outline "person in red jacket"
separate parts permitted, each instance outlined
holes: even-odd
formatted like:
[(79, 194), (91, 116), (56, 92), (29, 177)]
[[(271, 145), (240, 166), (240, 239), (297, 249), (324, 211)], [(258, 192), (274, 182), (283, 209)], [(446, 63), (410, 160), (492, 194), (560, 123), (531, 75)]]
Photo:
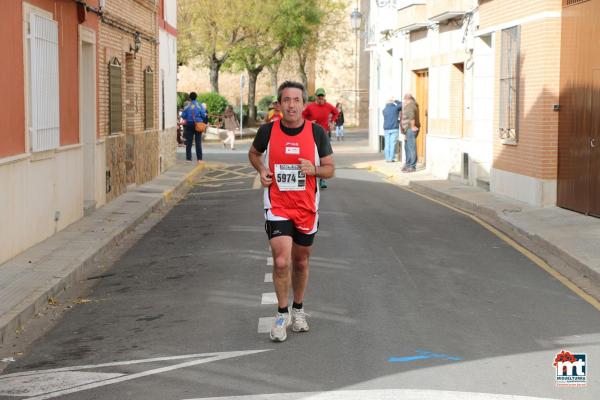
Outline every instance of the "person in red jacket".
[[(328, 134), (329, 139), (331, 139), (331, 131), (335, 122), (337, 119), (340, 111), (334, 106), (326, 101), (326, 94), (324, 88), (319, 88), (315, 91), (316, 101), (307, 105), (302, 113), (302, 117), (307, 120), (314, 122), (321, 126)], [(321, 189), (327, 188), (325, 180), (321, 179), (319, 185)]]

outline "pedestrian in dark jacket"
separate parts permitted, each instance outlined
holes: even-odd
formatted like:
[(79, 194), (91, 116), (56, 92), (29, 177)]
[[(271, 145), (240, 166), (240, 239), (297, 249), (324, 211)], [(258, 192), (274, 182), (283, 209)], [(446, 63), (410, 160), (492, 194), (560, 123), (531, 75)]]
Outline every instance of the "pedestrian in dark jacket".
[(202, 136), (201, 132), (196, 131), (196, 122), (203, 122), (206, 117), (206, 114), (201, 106), (197, 101), (197, 95), (194, 91), (189, 94), (190, 103), (183, 111), (181, 116), (184, 121), (185, 119), (184, 133), (186, 144), (186, 162), (192, 162), (192, 151), (191, 151), (193, 142), (195, 141), (196, 153), (198, 163), (202, 162), (203, 154), (202, 156), (201, 136)]
[(383, 124), (385, 144), (384, 149), (385, 162), (395, 162), (395, 151), (399, 136), (399, 116), (402, 109), (402, 104), (393, 97), (390, 97), (387, 102), (383, 110), (384, 124)]

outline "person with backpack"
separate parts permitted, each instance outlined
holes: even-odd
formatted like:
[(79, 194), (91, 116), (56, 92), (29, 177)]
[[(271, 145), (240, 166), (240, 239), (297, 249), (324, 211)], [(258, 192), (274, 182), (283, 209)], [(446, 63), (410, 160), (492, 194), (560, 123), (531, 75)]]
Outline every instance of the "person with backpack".
[(194, 141), (195, 143), (196, 154), (198, 163), (201, 163), (203, 158), (201, 140), (202, 134), (206, 127), (204, 120), (207, 118), (206, 113), (197, 100), (197, 95), (195, 92), (191, 92), (189, 96), (190, 103), (183, 111), (181, 116), (184, 121), (185, 119), (184, 133), (186, 148), (186, 162), (192, 163), (192, 145)]

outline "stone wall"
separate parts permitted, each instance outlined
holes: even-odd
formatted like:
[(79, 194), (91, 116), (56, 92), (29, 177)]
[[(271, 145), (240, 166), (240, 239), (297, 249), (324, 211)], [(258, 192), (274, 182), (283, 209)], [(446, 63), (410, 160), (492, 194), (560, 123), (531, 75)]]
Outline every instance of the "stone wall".
[(118, 135), (111, 135), (106, 138), (106, 169), (107, 173), (106, 180), (106, 185), (107, 189), (106, 198), (107, 202), (111, 201), (127, 191), (127, 179), (125, 159), (126, 149), (126, 138), (125, 134), (120, 134)]
[(135, 143), (134, 147), (135, 151), (135, 156), (134, 160), (135, 164), (135, 183), (140, 185), (152, 179), (158, 175), (159, 163), (158, 164), (159, 154), (159, 135), (158, 131), (147, 131), (142, 134), (133, 136), (135, 139)]
[(160, 132), (158, 136), (160, 153), (159, 156), (159, 173), (166, 171), (174, 165), (176, 161), (177, 139), (176, 140), (177, 132), (177, 127), (172, 127)]

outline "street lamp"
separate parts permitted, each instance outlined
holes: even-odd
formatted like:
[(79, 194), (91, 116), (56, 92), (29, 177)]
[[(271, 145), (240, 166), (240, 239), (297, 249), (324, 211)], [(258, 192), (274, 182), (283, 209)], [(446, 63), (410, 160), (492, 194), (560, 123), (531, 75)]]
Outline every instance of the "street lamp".
[(361, 12), (360, 13), (356, 7), (353, 12), (352, 12), (350, 16), (352, 29), (357, 33), (360, 29), (361, 25), (362, 17), (363, 16)]

